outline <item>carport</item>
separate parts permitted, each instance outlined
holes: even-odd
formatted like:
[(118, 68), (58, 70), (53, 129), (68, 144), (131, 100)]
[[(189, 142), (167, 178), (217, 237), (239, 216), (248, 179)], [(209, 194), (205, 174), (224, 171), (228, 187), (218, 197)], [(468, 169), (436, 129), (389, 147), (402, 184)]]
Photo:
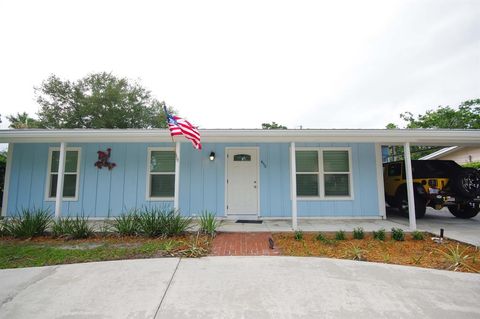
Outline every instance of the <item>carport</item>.
[[(393, 130), (388, 142), (381, 143), (382, 145), (395, 146), (403, 146), (404, 151), (405, 171), (407, 186), (408, 210), (409, 228), (413, 231), (417, 228), (415, 215), (414, 192), (411, 159), (411, 146), (468, 146), (472, 146), (476, 147), (480, 146), (480, 132), (477, 130), (435, 130)], [(398, 137), (403, 136), (403, 142), (400, 143), (391, 141), (397, 133)], [(379, 183), (379, 189), (384, 192), (383, 185), (383, 181), (381, 187)], [(382, 207), (386, 207), (384, 202)], [(385, 201), (385, 197), (381, 198)]]

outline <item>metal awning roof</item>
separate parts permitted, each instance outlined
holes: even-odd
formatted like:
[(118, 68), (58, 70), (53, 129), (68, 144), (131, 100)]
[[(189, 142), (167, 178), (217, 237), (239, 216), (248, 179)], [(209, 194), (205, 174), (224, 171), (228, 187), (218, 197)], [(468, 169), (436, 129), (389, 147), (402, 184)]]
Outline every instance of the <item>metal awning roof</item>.
[[(452, 145), (463, 146), (480, 145), (480, 130), (413, 129), (397, 129), (393, 130), (381, 129), (299, 129), (277, 130), (249, 129), (200, 129), (202, 143), (228, 142), (243, 143), (251, 142), (260, 143), (287, 142), (314, 142), (365, 143), (370, 142), (394, 145), (408, 142), (413, 145), (438, 145), (443, 146)], [(168, 129), (57, 129), (53, 130), (45, 129), (9, 129), (0, 131), (0, 143), (58, 143), (62, 142), (75, 143), (120, 142), (146, 142), (150, 143), (161, 142), (172, 142)], [(188, 142), (182, 137), (176, 137), (175, 140), (181, 142)]]

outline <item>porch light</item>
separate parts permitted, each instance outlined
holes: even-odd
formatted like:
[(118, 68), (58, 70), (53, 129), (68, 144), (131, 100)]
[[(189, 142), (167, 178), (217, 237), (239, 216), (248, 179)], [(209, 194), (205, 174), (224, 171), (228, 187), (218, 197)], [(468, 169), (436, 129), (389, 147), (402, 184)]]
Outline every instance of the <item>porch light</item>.
[(215, 152), (212, 151), (209, 156), (210, 161), (214, 161), (215, 159)]

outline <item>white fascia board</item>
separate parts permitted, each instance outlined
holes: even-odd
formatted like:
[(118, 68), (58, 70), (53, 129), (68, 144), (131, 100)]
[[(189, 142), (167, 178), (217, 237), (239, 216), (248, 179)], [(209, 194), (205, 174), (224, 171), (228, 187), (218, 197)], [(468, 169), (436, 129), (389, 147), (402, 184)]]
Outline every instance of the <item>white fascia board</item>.
[(435, 152), (420, 158), (420, 160), (427, 160), (436, 159), (441, 156), (446, 155), (458, 149), (458, 150), (462, 148), (457, 146), (456, 146), (453, 146), (449, 147), (443, 148)]
[[(400, 145), (408, 141), (411, 145), (480, 145), (480, 130), (408, 130), (364, 129), (318, 129), (272, 130), (250, 129), (205, 129), (200, 131), (202, 143), (231, 142), (240, 143), (309, 142), (378, 143), (390, 145)], [(82, 129), (56, 130), (26, 130), (0, 130), (0, 143), (43, 143), (74, 142), (81, 143), (110, 142), (147, 142), (151, 143), (172, 142), (169, 131), (165, 129)], [(184, 137), (175, 137), (175, 141), (182, 142), (189, 142)]]

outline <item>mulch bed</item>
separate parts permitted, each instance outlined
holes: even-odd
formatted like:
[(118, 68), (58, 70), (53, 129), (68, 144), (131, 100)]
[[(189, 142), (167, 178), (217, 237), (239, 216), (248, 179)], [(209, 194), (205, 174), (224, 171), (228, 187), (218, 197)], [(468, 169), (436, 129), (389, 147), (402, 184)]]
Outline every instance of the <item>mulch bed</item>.
[[(327, 241), (320, 241), (315, 238), (318, 233), (304, 233), (302, 240), (294, 240), (294, 233), (274, 233), (273, 238), (282, 255), (295, 256), (312, 256), (345, 259), (354, 259), (366, 261), (423, 267), (428, 268), (454, 270), (466, 272), (480, 272), (480, 252), (477, 247), (452, 240), (446, 239), (440, 244), (433, 241), (430, 234), (425, 234), (425, 240), (413, 240), (410, 234), (405, 234), (405, 241), (393, 241), (388, 232), (385, 241), (374, 240), (371, 235), (366, 235), (363, 240), (352, 239), (351, 234), (347, 234), (347, 240), (334, 240), (335, 233), (324, 233)], [(467, 256), (460, 265), (453, 266), (454, 262), (445, 256), (441, 251), (447, 252), (451, 249), (455, 250), (456, 246), (463, 256)]]

